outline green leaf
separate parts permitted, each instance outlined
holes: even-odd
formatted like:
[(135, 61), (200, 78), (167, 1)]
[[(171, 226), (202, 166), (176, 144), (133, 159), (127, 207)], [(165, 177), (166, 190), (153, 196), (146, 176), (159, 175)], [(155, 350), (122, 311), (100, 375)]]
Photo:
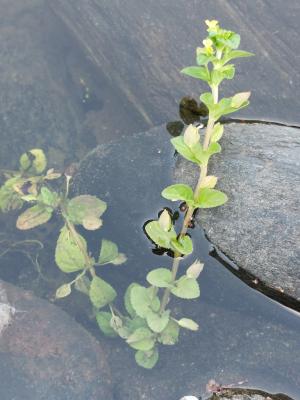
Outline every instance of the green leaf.
[(81, 224), (87, 229), (93, 230), (97, 229), (101, 226), (101, 222), (100, 217), (103, 214), (107, 207), (106, 203), (99, 199), (95, 196), (87, 195), (80, 195), (70, 200), (67, 205), (67, 215), (71, 222), (75, 224)]
[(104, 239), (103, 239), (101, 243), (101, 248), (98, 263), (102, 265), (105, 264), (110, 263), (115, 259), (118, 257), (118, 246), (114, 243), (111, 241)]
[[(78, 245), (74, 239), (71, 233), (65, 225), (61, 230), (60, 234), (58, 238), (55, 253), (55, 259), (56, 263), (61, 270), (66, 273), (76, 272), (85, 268), (86, 264), (85, 257)], [(87, 252), (87, 245), (85, 239), (81, 235), (77, 234), (79, 242), (80, 242), (83, 249)]]
[(105, 281), (102, 279), (96, 276), (97, 277), (93, 277), (90, 287), (89, 296), (92, 303), (96, 308), (101, 308), (112, 302), (116, 298), (117, 294), (113, 287)]
[(209, 110), (210, 112), (213, 106), (214, 106), (214, 102), (212, 93), (208, 92), (204, 92), (200, 97), (200, 101), (206, 105)]
[(35, 174), (41, 174), (46, 168), (47, 164), (47, 160), (43, 150), (39, 149), (32, 149), (20, 156), (20, 169), (25, 172)]
[(162, 191), (161, 195), (165, 198), (172, 201), (182, 200), (187, 202), (188, 204), (192, 202), (193, 202), (194, 196), (192, 188), (190, 186), (183, 184), (175, 184), (170, 186), (169, 186)]
[(224, 130), (224, 126), (219, 123), (218, 123), (214, 126), (211, 138), (211, 141), (212, 143), (217, 142), (220, 140), (223, 134)]
[[(229, 97), (231, 98), (224, 98), (219, 101), (219, 103), (214, 105), (210, 110), (215, 120), (219, 119), (221, 116), (236, 112), (237, 111), (241, 109), (246, 107), (249, 103), (249, 101), (246, 101), (242, 102), (237, 98), (235, 99), (239, 101), (233, 101), (233, 104), (232, 102), (233, 98)], [(244, 94), (245, 93), (240, 93), (238, 95)], [(247, 94), (251, 92), (246, 92), (246, 94)]]
[(199, 66), (206, 65), (210, 62), (213, 62), (216, 58), (215, 56), (211, 56), (207, 55), (202, 52), (202, 48), (198, 47), (196, 50), (196, 61)]
[(130, 297), (131, 295), (131, 291), (133, 287), (137, 287), (141, 286), (136, 283), (133, 283), (129, 285), (125, 293), (124, 298), (124, 303), (126, 310), (133, 319), (136, 315), (136, 313), (131, 303)]
[(118, 336), (117, 334), (111, 326), (110, 322), (112, 317), (111, 313), (107, 312), (100, 311), (96, 313), (96, 320), (98, 325), (100, 329), (106, 336), (110, 337), (114, 337)]
[(222, 73), (224, 78), (230, 80), (234, 78), (235, 72), (235, 66), (233, 64), (229, 64), (225, 66), (224, 66), (220, 69)]
[(167, 326), (166, 327), (160, 334), (158, 338), (159, 342), (165, 345), (173, 345), (177, 343), (178, 342), (179, 334), (180, 329), (177, 323), (171, 319), (170, 319)]
[(136, 352), (135, 357), (136, 363), (140, 366), (147, 369), (152, 369), (156, 364), (159, 358), (159, 353), (157, 347), (153, 349), (145, 352), (140, 350)]
[(127, 318), (125, 320), (126, 325), (130, 332), (131, 333), (132, 333), (137, 329), (142, 327), (147, 328), (148, 328), (148, 326), (146, 320), (138, 316), (135, 316), (133, 319)]
[(162, 332), (166, 327), (169, 321), (170, 317), (170, 311), (168, 310), (161, 314), (159, 313), (149, 312), (146, 317), (147, 323), (149, 327), (153, 332), (158, 333)]
[(181, 254), (186, 255), (191, 254), (193, 251), (193, 244), (191, 238), (187, 235), (186, 235), (182, 237), (179, 237), (179, 239), (174, 239), (171, 241), (172, 249)]
[(53, 191), (51, 191), (45, 186), (44, 185), (41, 189), (40, 194), (38, 197), (38, 201), (42, 202), (44, 204), (54, 208), (58, 206), (59, 202), (59, 197), (57, 193)]
[(52, 210), (46, 207), (41, 204), (38, 204), (34, 206), (29, 208), (18, 217), (16, 225), (18, 229), (23, 230), (27, 230), (36, 227), (45, 223), (51, 218), (52, 214)]
[(61, 298), (63, 298), (69, 296), (71, 293), (71, 284), (69, 283), (65, 284), (64, 284), (57, 289), (56, 292), (56, 296), (55, 294), (56, 299)]
[(223, 44), (233, 49), (237, 49), (239, 47), (240, 43), (240, 35), (234, 32), (226, 31), (227, 35), (224, 37), (218, 36), (217, 41), (218, 39), (218, 42)]
[(131, 347), (137, 350), (145, 351), (149, 351), (154, 348), (155, 342), (155, 338), (153, 334), (148, 328), (142, 328), (144, 327), (140, 328), (139, 328), (135, 331), (128, 337), (127, 342)]
[(192, 77), (198, 79), (208, 82), (209, 82), (210, 78), (210, 73), (206, 68), (198, 66), (190, 66), (192, 67), (187, 67), (181, 70), (181, 73)]
[(239, 50), (233, 50), (231, 51), (225, 55), (222, 61), (223, 61), (223, 65), (224, 64), (233, 59), (240, 58), (249, 57), (254, 56), (254, 54), (250, 52)]
[(169, 232), (164, 231), (160, 225), (158, 221), (151, 221), (145, 225), (145, 230), (147, 234), (154, 243), (161, 247), (168, 249), (170, 246), (170, 241), (174, 238), (176, 238), (176, 233), (173, 226)]
[(199, 329), (199, 325), (194, 321), (192, 319), (184, 318), (183, 318), (176, 322), (180, 325), (178, 326), (180, 326), (186, 329), (192, 330), (193, 331), (197, 331)]
[(184, 139), (182, 135), (171, 139), (171, 142), (174, 147), (178, 153), (182, 155), (186, 159), (195, 163), (198, 163), (198, 161), (195, 156), (193, 152), (189, 146), (184, 142)]
[(153, 270), (148, 273), (146, 278), (148, 282), (152, 285), (156, 287), (162, 288), (166, 288), (170, 286), (172, 283), (172, 275), (171, 271), (165, 268), (158, 268)]
[(198, 208), (211, 208), (220, 206), (227, 202), (228, 198), (226, 194), (222, 192), (215, 189), (205, 188), (203, 188), (200, 192), (199, 196), (195, 199), (195, 206)]
[(131, 304), (133, 308), (137, 315), (143, 318), (146, 318), (147, 314), (150, 312), (159, 310), (160, 304), (159, 298), (156, 295), (153, 299), (153, 297), (148, 289), (144, 287), (140, 286), (135, 286), (131, 289), (130, 294), (130, 298)]
[(214, 154), (220, 153), (221, 151), (221, 147), (219, 143), (215, 142), (214, 142), (210, 144), (207, 150), (207, 153), (209, 157), (213, 155)]
[(171, 289), (171, 293), (180, 298), (187, 299), (194, 299), (199, 297), (200, 295), (200, 289), (197, 280), (193, 278), (189, 278), (186, 276), (184, 276), (180, 278), (175, 282), (175, 286)]

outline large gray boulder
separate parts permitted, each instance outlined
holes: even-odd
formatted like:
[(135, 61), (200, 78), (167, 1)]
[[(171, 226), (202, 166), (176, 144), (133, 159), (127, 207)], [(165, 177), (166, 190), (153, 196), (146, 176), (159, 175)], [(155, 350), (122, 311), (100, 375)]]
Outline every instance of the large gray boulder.
[(78, 324), (65, 313), (55, 306), (24, 291), (10, 284), (0, 281), (0, 374), (1, 378), (0, 391), (0, 398), (4, 400), (97, 400), (101, 399), (112, 400), (112, 385), (110, 372), (107, 362), (105, 352), (99, 343)]
[[(208, 172), (219, 177), (218, 187), (229, 195), (229, 201), (224, 206), (211, 210), (202, 210), (198, 212), (198, 221), (213, 244), (245, 271), (250, 273), (274, 292), (288, 294), (299, 303), (300, 297), (300, 138), (300, 130), (285, 126), (261, 124), (233, 124), (225, 125), (225, 133), (222, 139), (223, 152), (213, 158)], [(177, 180), (195, 184), (197, 177), (197, 168), (190, 162), (180, 159), (175, 174)]]
[[(115, 396), (127, 400), (176, 400), (185, 395), (203, 396), (207, 382), (212, 378), (226, 386), (246, 380), (249, 387), (260, 387), (271, 393), (283, 392), (293, 397), (299, 392), (300, 382), (298, 372), (299, 368), (300, 350), (298, 341), (299, 319), (280, 305), (248, 287), (208, 255), (209, 245), (202, 235), (200, 229), (191, 230), (195, 249), (191, 258), (183, 261), (181, 266), (183, 270), (197, 257), (204, 261), (205, 266), (200, 278), (201, 294), (200, 300), (190, 301), (172, 301), (172, 307), (177, 315), (193, 318), (201, 325), (199, 332), (183, 332), (177, 346), (160, 348), (160, 360), (153, 370), (145, 371), (135, 364), (133, 351), (119, 340), (108, 340), (106, 344), (115, 384)], [(118, 289), (120, 302), (127, 286), (134, 281), (145, 285), (145, 277), (148, 271), (156, 267), (169, 267), (171, 262), (168, 257), (151, 254), (151, 243), (146, 239), (142, 228), (145, 221), (156, 217), (159, 210), (166, 206), (174, 208), (171, 203), (160, 196), (161, 189), (173, 182), (174, 152), (169, 142), (169, 136), (165, 127), (161, 126), (117, 141), (99, 146), (82, 160), (73, 184), (73, 192), (95, 194), (108, 203), (108, 208), (103, 217), (104, 224), (98, 234), (94, 232), (92, 241), (97, 247), (101, 237), (115, 241), (128, 258), (128, 262), (118, 269), (109, 266), (98, 272)]]
[[(256, 53), (255, 58), (238, 62), (237, 79), (224, 86), (226, 93), (231, 95), (237, 91), (252, 90), (253, 98), (251, 115), (260, 119), (281, 120), (300, 123), (297, 101), (291, 101), (300, 90), (299, 68), (297, 69), (300, 45), (296, 35), (298, 29), (299, 13), (298, 0), (289, 0), (288, 8), (282, 0), (273, 0), (271, 9), (267, 1), (254, 0), (250, 1), (236, 0), (229, 2), (224, 1), (148, 0), (50, 0), (50, 6), (72, 33), (82, 48), (105, 77), (118, 88), (126, 103), (133, 107), (146, 123), (156, 125), (174, 117), (177, 105), (183, 96), (192, 95), (198, 98), (200, 90), (207, 90), (206, 85), (181, 75), (179, 71), (185, 66), (195, 64), (195, 48), (199, 45), (206, 34), (204, 20), (216, 18), (226, 27), (240, 33), (242, 38), (241, 48)], [(240, 116), (249, 116), (249, 112), (242, 111)]]

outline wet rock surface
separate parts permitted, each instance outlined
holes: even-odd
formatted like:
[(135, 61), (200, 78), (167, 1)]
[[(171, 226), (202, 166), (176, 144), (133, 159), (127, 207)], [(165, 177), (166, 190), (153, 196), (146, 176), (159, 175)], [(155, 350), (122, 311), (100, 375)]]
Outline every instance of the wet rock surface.
[(191, 95), (198, 99), (200, 89), (207, 91), (206, 85), (179, 74), (182, 67), (195, 64), (195, 49), (201, 42), (205, 34), (204, 20), (216, 18), (226, 27), (240, 33), (242, 38), (241, 48), (256, 53), (253, 59), (238, 61), (237, 79), (223, 86), (227, 95), (231, 95), (237, 91), (252, 90), (253, 100), (250, 111), (242, 111), (239, 115), (271, 120), (281, 120), (300, 123), (298, 105), (292, 100), (300, 87), (298, 64), (299, 43), (297, 39), (298, 23), (300, 12), (298, 0), (289, 0), (288, 8), (281, 0), (272, 0), (272, 8), (269, 1), (255, 0), (251, 1), (237, 0), (229, 2), (218, 0), (213, 2), (200, 0), (187, 1), (183, 0), (143, 1), (135, 0), (51, 0), (50, 6), (68, 28), (93, 62), (105, 74), (108, 79), (116, 84), (128, 103), (134, 106), (147, 123), (156, 125), (174, 117), (175, 108), (182, 96)]
[[(204, 229), (210, 241), (215, 245), (241, 268), (255, 276), (258, 280), (279, 293), (284, 293), (299, 301), (300, 297), (300, 220), (299, 216), (300, 206), (300, 130), (289, 127), (261, 124), (228, 124), (225, 128), (226, 132), (222, 140), (223, 153), (213, 157), (209, 172), (219, 177), (218, 187), (229, 195), (229, 201), (224, 206), (215, 209), (199, 211), (197, 219), (199, 223)], [(194, 184), (197, 178), (197, 168), (190, 163), (180, 158), (175, 174), (176, 180)]]
[(66, 314), (55, 306), (5, 282), (0, 281), (0, 374), (1, 378), (0, 389), (0, 398), (4, 400), (87, 400), (112, 399), (112, 389), (110, 372), (106, 359), (106, 355), (99, 343), (79, 325)]
[(148, 125), (142, 122), (138, 115), (127, 106), (119, 91), (112, 86), (103, 75), (99, 68), (95, 69), (79, 48), (63, 24), (49, 8), (47, 0), (0, 0), (1, 13), (0, 18), (0, 138), (1, 142), (0, 155), (0, 168), (16, 168), (18, 158), (23, 152), (40, 146), (47, 154), (51, 167), (61, 167), (82, 157), (88, 150), (105, 141), (126, 131), (126, 126), (131, 132), (137, 129), (147, 129)]
[[(192, 233), (195, 249), (193, 256), (182, 264), (183, 269), (198, 256), (206, 263), (200, 279), (201, 296), (199, 301), (171, 301), (177, 316), (185, 316), (196, 320), (200, 326), (199, 332), (182, 332), (179, 344), (172, 348), (166, 346), (160, 349), (160, 361), (152, 371), (143, 370), (135, 364), (133, 351), (118, 340), (107, 340), (106, 344), (113, 376), (115, 398), (125, 400), (170, 400), (179, 399), (185, 395), (204, 396), (206, 384), (212, 378), (226, 386), (246, 379), (246, 386), (263, 388), (270, 393), (286, 393), (295, 399), (300, 387), (298, 372), (300, 352), (298, 340), (299, 319), (281, 306), (248, 287), (208, 255), (209, 245), (202, 235), (198, 227)], [(114, 268), (102, 269), (102, 276), (110, 281), (121, 292), (133, 281), (144, 282), (147, 271), (158, 266), (169, 267), (171, 260), (167, 257), (161, 257), (151, 253), (151, 245), (143, 234), (142, 227), (146, 220), (156, 218), (158, 211), (164, 206), (172, 207), (171, 203), (161, 198), (160, 191), (172, 182), (172, 176), (175, 159), (165, 127), (161, 126), (116, 142), (99, 146), (82, 160), (72, 191), (97, 195), (108, 203), (108, 209), (103, 217), (104, 225), (95, 241), (96, 247), (102, 237), (115, 241), (128, 258), (128, 262), (119, 271)]]
[(252, 389), (229, 388), (231, 389), (225, 389), (220, 392), (222, 393), (214, 394), (209, 400), (215, 400), (219, 399), (228, 400), (284, 400), (291, 400), (291, 398), (283, 394), (273, 394), (264, 392), (260, 390)]

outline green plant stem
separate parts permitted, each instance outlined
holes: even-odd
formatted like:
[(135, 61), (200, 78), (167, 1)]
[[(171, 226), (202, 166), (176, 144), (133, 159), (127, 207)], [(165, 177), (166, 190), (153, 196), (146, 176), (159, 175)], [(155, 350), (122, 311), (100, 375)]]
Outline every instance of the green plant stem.
[[(207, 150), (209, 146), (215, 122), (215, 119), (210, 116), (209, 117), (203, 144), (203, 149)], [(186, 213), (181, 231), (179, 236), (182, 237), (186, 234), (195, 209), (194, 207), (189, 206)], [(207, 175), (207, 165), (203, 165), (200, 169), (200, 175), (196, 186), (194, 192), (194, 198), (198, 198), (201, 188), (201, 184)], [(173, 283), (176, 279), (181, 259), (181, 254), (176, 252), (175, 251), (173, 260), (172, 271), (172, 281)], [(164, 312), (167, 305), (169, 301), (170, 297), (171, 290), (167, 287), (164, 291), (161, 303), (160, 312)], [(218, 86), (211, 86), (214, 103), (218, 103)]]

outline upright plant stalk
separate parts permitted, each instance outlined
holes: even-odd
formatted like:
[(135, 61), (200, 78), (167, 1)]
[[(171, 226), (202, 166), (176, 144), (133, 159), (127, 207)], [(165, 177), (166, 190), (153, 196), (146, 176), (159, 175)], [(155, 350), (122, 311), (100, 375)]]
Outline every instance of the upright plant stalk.
[[(180, 233), (180, 236), (183, 237), (187, 232), (191, 221), (196, 208), (192, 206), (188, 206), (186, 213)], [(215, 120), (209, 115), (208, 119), (208, 123), (206, 129), (203, 146), (203, 150), (207, 151), (210, 143), (210, 139), (214, 128)], [(200, 174), (196, 186), (194, 190), (194, 198), (198, 198), (200, 193), (201, 188), (201, 184), (207, 175), (207, 165), (200, 166)], [(180, 259), (181, 254), (175, 251), (174, 258), (172, 268), (172, 277), (173, 283), (176, 279), (179, 267), (181, 258)], [(160, 310), (162, 313), (165, 309), (169, 301), (171, 290), (168, 288), (166, 288), (163, 295)], [(214, 104), (217, 104), (218, 100), (218, 86), (212, 88), (212, 93), (214, 100)]]

